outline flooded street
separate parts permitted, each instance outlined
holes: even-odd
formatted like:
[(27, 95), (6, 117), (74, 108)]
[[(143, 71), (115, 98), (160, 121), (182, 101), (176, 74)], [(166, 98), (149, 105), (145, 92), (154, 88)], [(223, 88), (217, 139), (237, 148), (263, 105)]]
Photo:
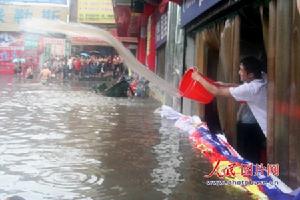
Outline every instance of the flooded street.
[(251, 199), (244, 193), (237, 191), (232, 187), (207, 186), (203, 177), (211, 171), (211, 164), (201, 156), (200, 152), (193, 148), (186, 133), (181, 132), (173, 126), (173, 122), (160, 118), (159, 114), (154, 114), (154, 110), (161, 106), (157, 101), (146, 99), (108, 98), (92, 92), (89, 85), (78, 82), (71, 84), (54, 83), (48, 86), (44, 86), (39, 83), (19, 81), (12, 76), (0, 76), (0, 199), (13, 195), (17, 195), (29, 200), (62, 200), (66, 199), (121, 200), (165, 200), (175, 200), (213, 199), (232, 200)]

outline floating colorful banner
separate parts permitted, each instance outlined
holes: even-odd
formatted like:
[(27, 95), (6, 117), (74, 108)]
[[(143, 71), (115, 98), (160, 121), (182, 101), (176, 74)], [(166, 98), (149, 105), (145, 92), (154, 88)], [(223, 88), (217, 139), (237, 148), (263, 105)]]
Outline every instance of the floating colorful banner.
[(175, 126), (188, 133), (191, 140), (195, 148), (198, 149), (203, 156), (210, 161), (213, 166), (211, 172), (202, 178), (206, 179), (205, 184), (212, 186), (221, 186), (230, 185), (245, 191), (245, 195), (251, 195), (253, 199), (288, 200), (298, 200), (300, 197), (300, 192), (296, 190), (294, 192), (278, 178), (280, 174), (279, 165), (270, 163), (265, 166), (262, 164), (254, 164), (241, 157), (227, 141), (224, 135), (211, 133), (204, 122), (202, 122), (198, 116), (187, 116), (180, 113), (167, 106), (163, 106), (159, 111), (162, 117), (176, 121), (175, 122)]

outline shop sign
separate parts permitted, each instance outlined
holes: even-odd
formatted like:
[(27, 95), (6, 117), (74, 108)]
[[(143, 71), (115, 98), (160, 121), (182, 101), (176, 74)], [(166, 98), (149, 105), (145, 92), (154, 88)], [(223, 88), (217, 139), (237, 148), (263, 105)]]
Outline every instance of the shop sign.
[(53, 38), (48, 37), (44, 37), (43, 40), (44, 44), (48, 44), (59, 45), (65, 45), (65, 39)]
[(14, 72), (14, 63), (10, 62), (6, 62), (0, 61), (0, 74), (13, 74)]
[(24, 40), (24, 47), (26, 50), (31, 49), (33, 49), (38, 48), (39, 42), (39, 37), (40, 36), (36, 35), (28, 34), (30, 35), (25, 35)]
[(13, 46), (9, 47), (1, 47), (0, 50), (0, 61), (3, 62), (7, 62), (11, 61), (15, 58), (22, 57), (23, 51), (24, 53), (24, 48), (20, 47), (16, 47)]
[(167, 39), (168, 27), (168, 17), (167, 13), (165, 13), (161, 15), (156, 25), (156, 36), (155, 34), (156, 41), (156, 48), (160, 47), (163, 43), (165, 43)]
[(21, 34), (5, 32), (1, 32), (3, 33), (0, 33), (0, 47), (19, 46), (23, 46), (23, 38)]
[(67, 21), (68, 9), (67, 7), (43, 5), (36, 6), (32, 5), (0, 5), (0, 31), (20, 31), (20, 26), (22, 22), (22, 20), (34, 18), (41, 18), (51, 20), (56, 20)]
[(45, 48), (45, 53), (49, 58), (49, 55), (58, 56), (64, 56), (65, 54), (65, 39), (53, 38), (44, 37), (43, 41)]
[(0, 0), (0, 3), (3, 4), (13, 4), (28, 3), (41, 3), (54, 4), (67, 5), (67, 0)]
[(119, 5), (114, 8), (114, 9), (116, 17), (117, 31), (119, 36), (125, 37), (128, 36), (128, 30), (130, 23), (131, 15), (131, 11), (129, 7), (124, 5)]
[(202, 14), (209, 9), (222, 0), (184, 0), (182, 5), (181, 16), (181, 26), (184, 26), (197, 17)]
[(139, 13), (131, 13), (129, 26), (128, 27), (128, 34), (125, 36), (137, 37), (139, 36), (142, 18), (142, 15)]
[(78, 20), (79, 22), (88, 23), (94, 23), (109, 24), (113, 24), (115, 23), (115, 19), (113, 9), (112, 1), (110, 0), (78, 0)]

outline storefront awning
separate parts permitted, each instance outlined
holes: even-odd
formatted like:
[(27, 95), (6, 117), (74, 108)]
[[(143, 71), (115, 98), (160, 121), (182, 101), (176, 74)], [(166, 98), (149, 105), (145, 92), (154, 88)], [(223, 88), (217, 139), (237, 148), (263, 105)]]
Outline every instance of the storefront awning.
[[(74, 37), (70, 38), (72, 46), (73, 45), (80, 45), (85, 46), (85, 45), (102, 46), (111, 46), (111, 45), (104, 41), (97, 38), (80, 37), (78, 36), (76, 37)], [(136, 37), (116, 37), (116, 39), (117, 39), (123, 43), (129, 43), (136, 44), (138, 42)]]

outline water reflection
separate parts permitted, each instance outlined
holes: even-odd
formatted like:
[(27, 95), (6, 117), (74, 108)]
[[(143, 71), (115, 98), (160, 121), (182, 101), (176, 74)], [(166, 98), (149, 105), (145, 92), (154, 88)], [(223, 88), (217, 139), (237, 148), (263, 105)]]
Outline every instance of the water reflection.
[(183, 158), (179, 148), (180, 136), (179, 134), (173, 134), (179, 131), (174, 128), (170, 128), (173, 127), (170, 121), (162, 120), (162, 124), (159, 130), (161, 137), (161, 142), (154, 147), (154, 152), (157, 154), (156, 158), (158, 162), (158, 167), (153, 170), (152, 175), (153, 179), (152, 183), (157, 183), (158, 186), (156, 188), (157, 190), (162, 192), (167, 196), (171, 194), (173, 189), (179, 184), (177, 183), (183, 182), (184, 180), (179, 172), (180, 166), (182, 162)]
[(152, 100), (112, 98), (107, 98), (90, 92), (88, 87), (80, 83), (68, 84), (53, 84), (48, 87), (33, 82), (26, 83), (7, 77), (0, 77), (0, 200), (9, 195), (18, 195), (28, 200), (36, 200), (49, 199), (53, 200), (74, 199), (90, 199), (97, 200), (126, 199), (130, 200), (151, 199), (231, 199), (248, 199), (244, 194), (229, 191), (225, 188), (210, 188), (203, 183), (203, 177), (210, 169), (210, 165), (199, 156), (199, 152), (194, 152), (186, 135), (174, 128), (171, 122), (163, 120), (152, 112), (161, 105)]

